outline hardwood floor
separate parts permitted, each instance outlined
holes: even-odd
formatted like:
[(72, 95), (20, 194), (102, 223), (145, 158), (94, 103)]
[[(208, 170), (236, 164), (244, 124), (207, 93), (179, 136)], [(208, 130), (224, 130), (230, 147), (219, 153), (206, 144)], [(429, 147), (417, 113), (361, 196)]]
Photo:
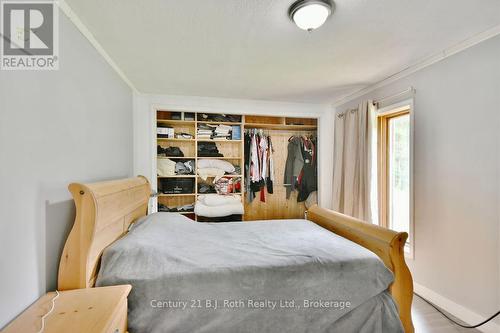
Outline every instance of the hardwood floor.
[(412, 317), (416, 333), (466, 333), (464, 332), (473, 333), (481, 333), (476, 329), (468, 329), (462, 328), (452, 323), (441, 314), (419, 297), (415, 295), (413, 300), (412, 309)]

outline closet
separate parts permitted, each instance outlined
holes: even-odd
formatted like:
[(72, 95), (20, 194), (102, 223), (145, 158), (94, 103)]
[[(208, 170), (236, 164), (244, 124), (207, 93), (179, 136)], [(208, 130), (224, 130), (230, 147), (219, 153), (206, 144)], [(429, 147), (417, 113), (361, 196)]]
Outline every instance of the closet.
[[(225, 200), (234, 204), (236, 199), (242, 211), (229, 209), (228, 213), (237, 213), (225, 218), (214, 218), (214, 220), (252, 220), (294, 218), (303, 218), (306, 209), (304, 202), (297, 202), (298, 191), (293, 191), (287, 200), (284, 176), (288, 152), (289, 138), (296, 137), (305, 140), (312, 139), (317, 145), (317, 119), (309, 118), (214, 114), (195, 112), (180, 112), (164, 110), (156, 110), (156, 144), (157, 156), (155, 161), (157, 178), (152, 183), (158, 190), (157, 211), (171, 211), (178, 212), (198, 221), (212, 221), (208, 217), (195, 214), (194, 205), (207, 193), (223, 191)], [(245, 174), (245, 135), (251, 133), (270, 138), (273, 146), (274, 179), (272, 195), (264, 189), (264, 201), (261, 200), (261, 193), (256, 191), (254, 200), (249, 202)], [(200, 204), (196, 211), (202, 212)], [(217, 175), (209, 174), (215, 170)]]

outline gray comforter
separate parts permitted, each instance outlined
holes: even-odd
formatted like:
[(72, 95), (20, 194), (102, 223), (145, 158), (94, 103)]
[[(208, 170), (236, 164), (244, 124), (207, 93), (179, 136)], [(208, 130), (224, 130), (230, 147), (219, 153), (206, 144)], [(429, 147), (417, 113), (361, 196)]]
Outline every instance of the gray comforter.
[(179, 214), (169, 213), (155, 213), (142, 220), (124, 237), (105, 250), (96, 286), (131, 284), (133, 288), (129, 300), (129, 332), (366, 332), (403, 332), (396, 307), (387, 289), (393, 278), (392, 274), (373, 253), (306, 220), (263, 221), (250, 223), (196, 223)]

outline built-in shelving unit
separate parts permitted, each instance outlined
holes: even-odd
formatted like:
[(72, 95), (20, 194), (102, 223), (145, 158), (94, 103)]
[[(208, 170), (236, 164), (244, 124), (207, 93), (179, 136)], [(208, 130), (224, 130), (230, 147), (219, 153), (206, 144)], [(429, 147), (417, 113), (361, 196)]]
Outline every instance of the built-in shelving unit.
[[(226, 160), (235, 165), (240, 166), (241, 173), (236, 175), (225, 175), (224, 178), (240, 178), (243, 186), (243, 159), (244, 153), (243, 140), (211, 139), (202, 139), (197, 137), (198, 124), (238, 126), (242, 139), (243, 131), (243, 121), (234, 122), (228, 121), (199, 120), (198, 113), (192, 112), (177, 112), (157, 110), (157, 126), (165, 127), (166, 126), (173, 128), (174, 134), (185, 133), (191, 135), (193, 138), (171, 138), (157, 137), (157, 144), (164, 148), (171, 147), (177, 147), (184, 153), (184, 157), (157, 156), (158, 159), (170, 159), (174, 161), (180, 161), (193, 160), (196, 168), (199, 160), (208, 159), (215, 159)], [(157, 183), (171, 179), (193, 179), (193, 193), (171, 194), (162, 193), (158, 195), (158, 204), (162, 204), (168, 207), (179, 206), (195, 203), (197, 196), (203, 194), (198, 192), (198, 186), (203, 183), (211, 184), (213, 181), (213, 177), (209, 177), (205, 182), (199, 175), (177, 175), (173, 176), (163, 177), (158, 176)], [(198, 155), (198, 144), (205, 142), (212, 142), (216, 145), (223, 157), (206, 157)], [(181, 212), (184, 214), (196, 220), (196, 216), (191, 212)], [(187, 115), (191, 115), (191, 119), (186, 120)]]
[[(261, 116), (240, 115), (240, 121), (225, 121), (199, 120), (202, 113), (192, 112), (179, 112), (163, 110), (157, 110), (156, 126), (173, 128), (174, 135), (182, 133), (190, 134), (193, 138), (157, 137), (157, 144), (164, 148), (177, 147), (183, 152), (184, 156), (157, 156), (157, 160), (166, 159), (177, 161), (194, 160), (196, 169), (200, 160), (207, 159), (218, 159), (228, 161), (234, 165), (240, 167), (241, 173), (236, 175), (223, 175), (227, 178), (241, 178), (241, 193), (234, 193), (241, 195), (244, 202), (244, 142), (243, 138), (245, 129), (255, 128), (267, 130), (298, 131), (309, 131), (317, 129), (317, 119)], [(186, 205), (195, 203), (197, 196), (203, 194), (198, 192), (198, 185), (206, 182), (209, 183), (213, 181), (213, 177), (209, 177), (206, 181), (195, 175), (176, 175), (164, 177), (157, 176), (157, 184), (170, 179), (193, 179), (193, 193), (168, 194), (158, 191), (158, 203), (169, 207)], [(197, 137), (198, 124), (216, 125), (239, 126), (240, 139), (231, 140), (223, 139), (202, 139)], [(212, 157), (198, 156), (198, 145), (205, 142), (213, 142), (224, 157)], [(197, 219), (193, 212), (180, 212), (195, 220)]]

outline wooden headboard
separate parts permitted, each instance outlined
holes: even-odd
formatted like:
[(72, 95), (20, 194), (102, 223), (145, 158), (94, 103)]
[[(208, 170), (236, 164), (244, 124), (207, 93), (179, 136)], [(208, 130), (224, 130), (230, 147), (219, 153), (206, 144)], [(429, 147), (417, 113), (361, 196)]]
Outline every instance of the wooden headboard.
[(58, 277), (58, 290), (66, 290), (93, 287), (97, 276), (101, 256), (104, 249), (126, 233), (130, 224), (139, 218), (147, 214), (148, 205), (151, 189), (148, 180), (142, 176), (133, 178), (89, 184), (71, 183), (68, 188), (72, 194), (76, 207), (76, 215), (75, 222), (65, 244), (60, 263)]

